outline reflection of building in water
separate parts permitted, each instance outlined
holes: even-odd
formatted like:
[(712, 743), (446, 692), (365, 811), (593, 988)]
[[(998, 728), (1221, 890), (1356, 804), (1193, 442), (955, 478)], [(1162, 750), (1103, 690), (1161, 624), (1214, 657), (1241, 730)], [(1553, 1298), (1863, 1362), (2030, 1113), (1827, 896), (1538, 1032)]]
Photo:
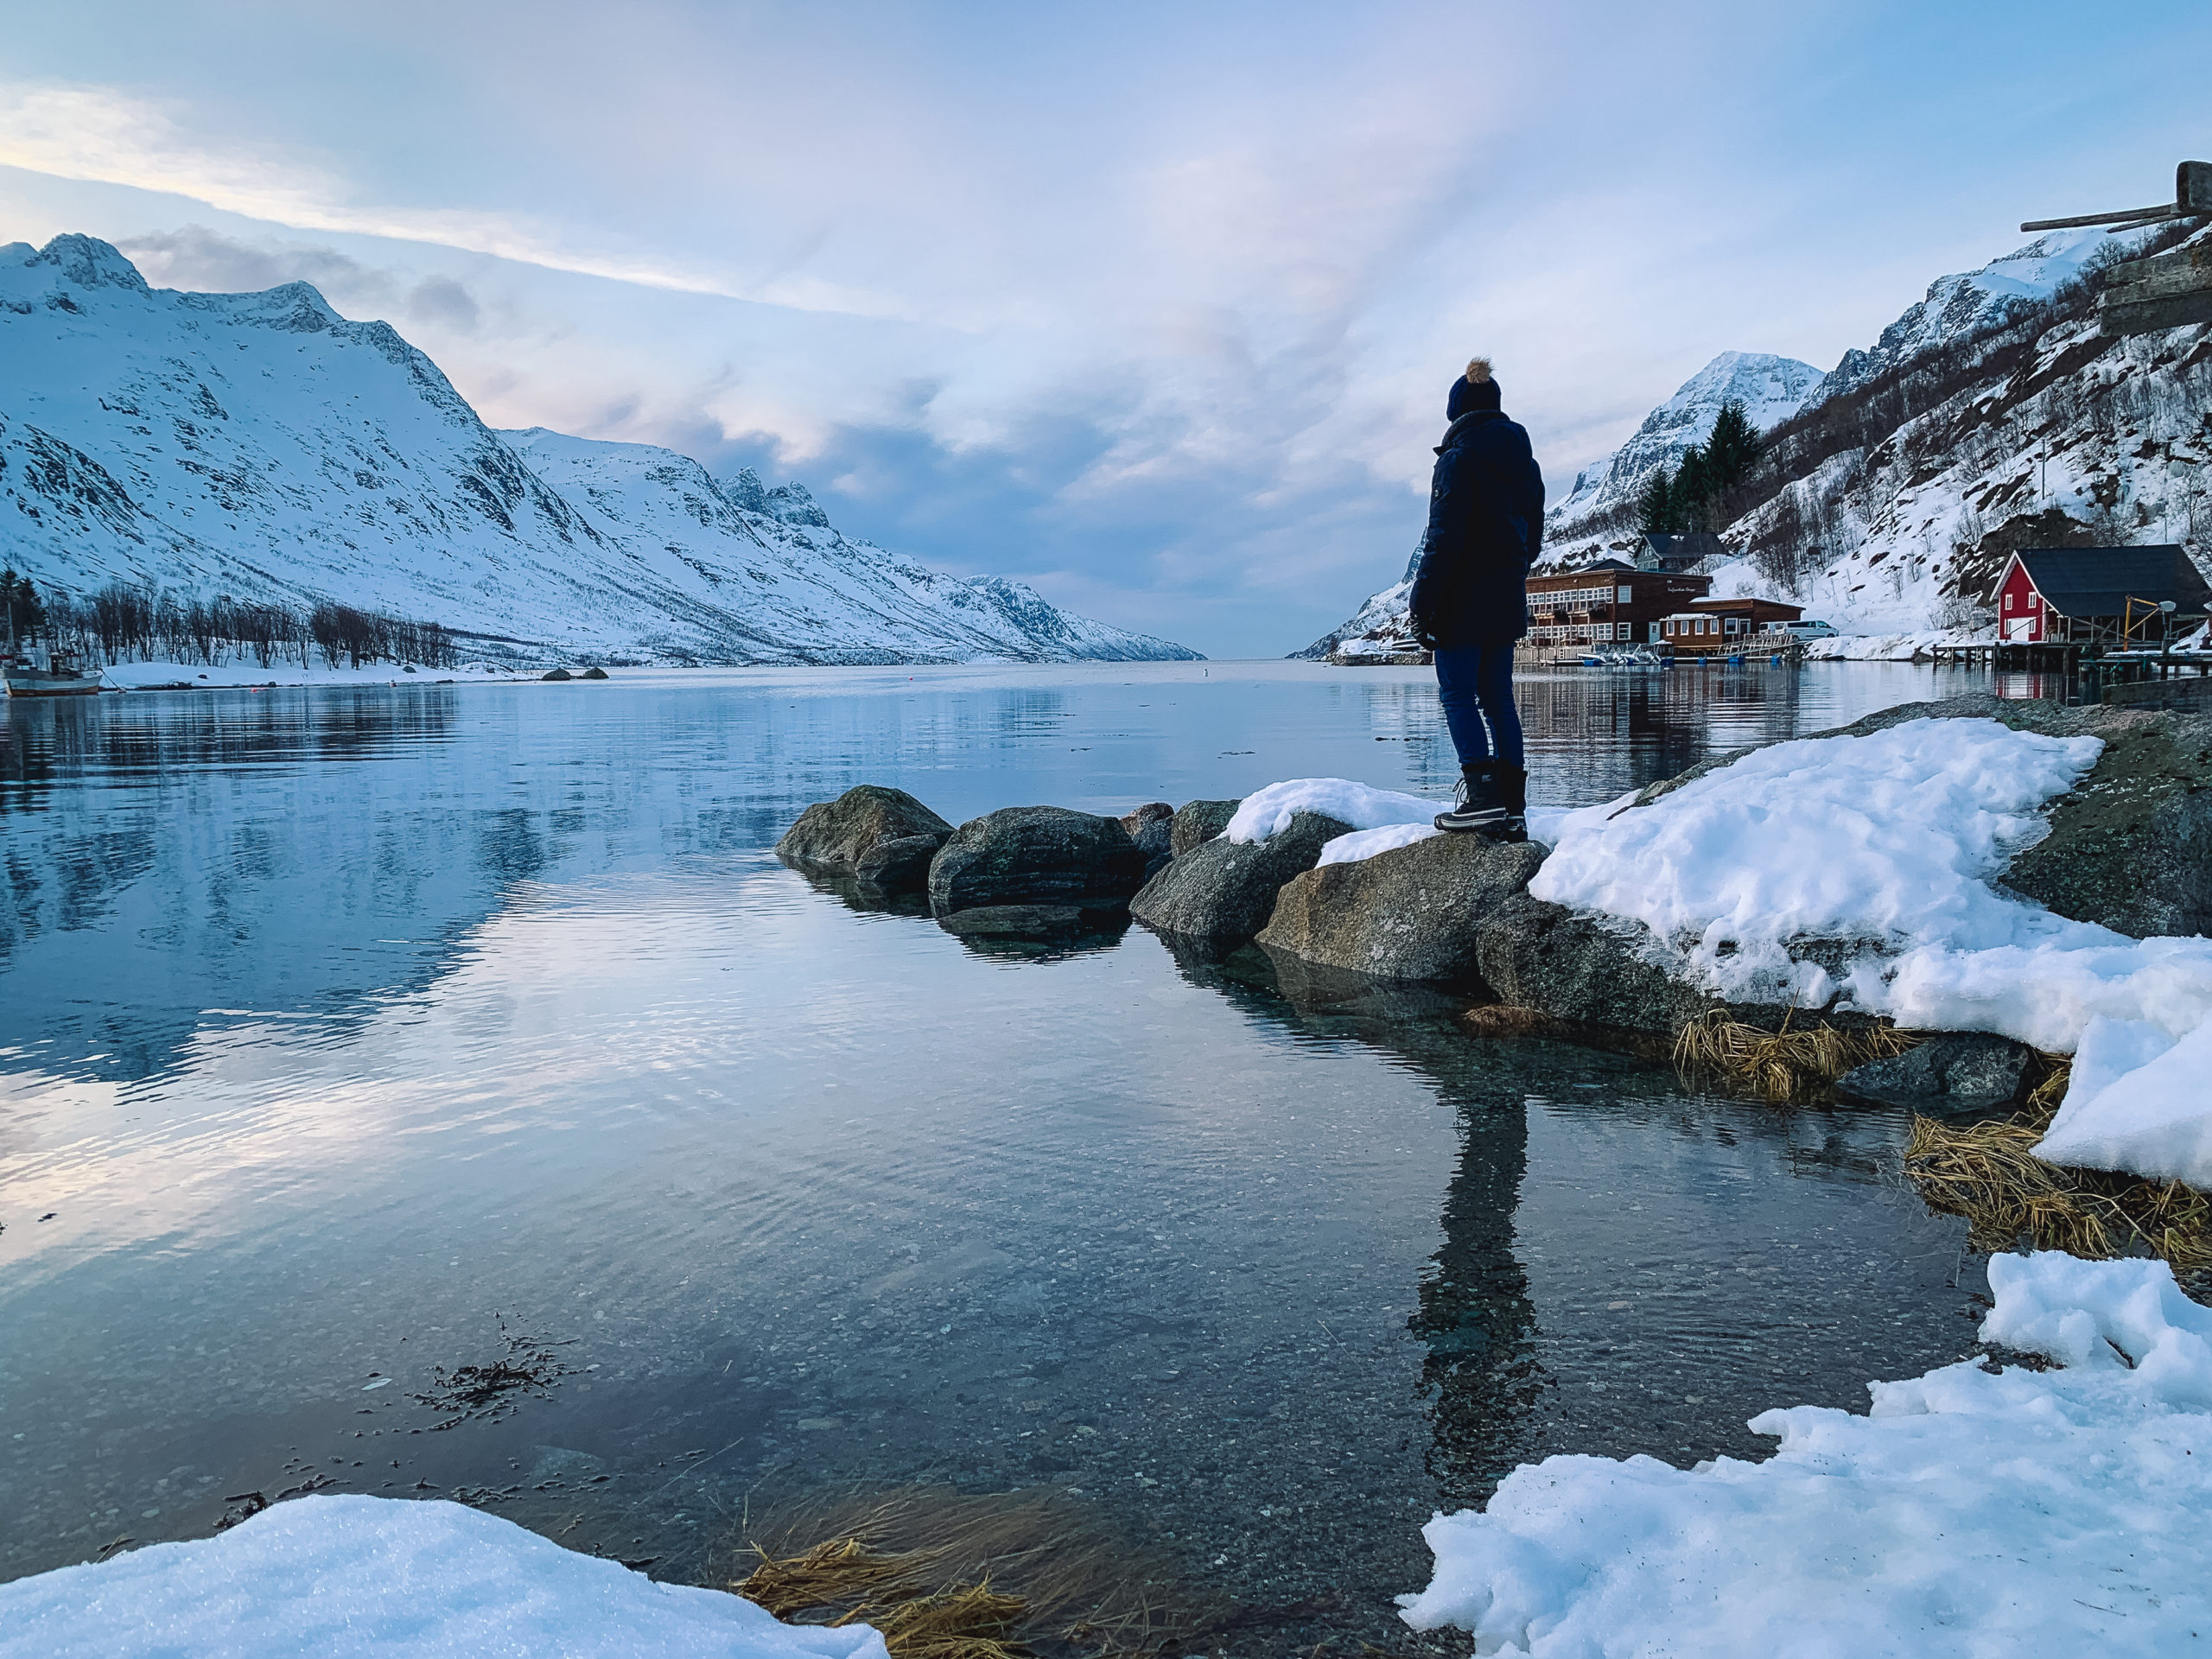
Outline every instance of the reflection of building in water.
[(1441, 1216), (1445, 1241), (1419, 1289), (1419, 1306), (1408, 1325), (1427, 1346), (1421, 1387), (1429, 1398), (1433, 1438), (1428, 1465), (1447, 1510), (1481, 1502), (1526, 1454), (1533, 1412), (1548, 1382), (1535, 1354), (1535, 1316), (1526, 1274), (1514, 1251), (1516, 1212), (1527, 1161), (1527, 1108), (1521, 1090), (1501, 1078), (1487, 1086), (1448, 1088), (1446, 1096), (1459, 1096), (1460, 1153)]

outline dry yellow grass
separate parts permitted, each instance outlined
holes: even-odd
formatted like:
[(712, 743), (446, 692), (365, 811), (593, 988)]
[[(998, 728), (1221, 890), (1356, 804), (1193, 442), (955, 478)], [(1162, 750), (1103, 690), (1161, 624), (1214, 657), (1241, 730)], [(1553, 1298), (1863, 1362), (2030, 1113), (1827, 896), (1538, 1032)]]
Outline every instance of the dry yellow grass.
[(1095, 1652), (1145, 1654), (1180, 1636), (1186, 1643), (1229, 1611), (1216, 1596), (1181, 1583), (1171, 1559), (1105, 1531), (1095, 1509), (1053, 1491), (963, 1495), (944, 1488), (907, 1487), (886, 1493), (832, 1492), (763, 1518), (750, 1548), (760, 1563), (733, 1589), (783, 1618), (810, 1611), (823, 1623), (868, 1623), (882, 1632), (893, 1659), (1019, 1659), (1026, 1636), (1070, 1643)]
[(1916, 1116), (1904, 1159), (1904, 1172), (1930, 1209), (1967, 1217), (1976, 1249), (2008, 1249), (2021, 1243), (2092, 1259), (2142, 1251), (2166, 1260), (2181, 1274), (2212, 1271), (2212, 1196), (2183, 1184), (2052, 1165), (2033, 1155), (2063, 1095), (2068, 1070), (2064, 1061), (2046, 1056), (2047, 1075), (2031, 1095), (2026, 1110), (2001, 1122), (1956, 1126)]
[(1713, 1078), (1777, 1103), (1806, 1099), (1859, 1065), (1903, 1053), (1923, 1039), (1917, 1035), (1884, 1027), (1850, 1030), (1817, 1024), (1791, 1030), (1789, 1016), (1777, 1032), (1730, 1020), (1719, 1010), (1686, 1024), (1676, 1039), (1672, 1058), (1678, 1071), (1687, 1077)]

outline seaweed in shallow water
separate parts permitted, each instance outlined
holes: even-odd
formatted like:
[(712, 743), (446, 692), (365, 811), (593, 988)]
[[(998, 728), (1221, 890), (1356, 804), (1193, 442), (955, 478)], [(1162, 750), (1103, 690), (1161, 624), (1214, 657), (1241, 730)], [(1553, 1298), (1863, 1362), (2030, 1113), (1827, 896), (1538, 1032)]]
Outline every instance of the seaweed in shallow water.
[(410, 1397), (448, 1415), (433, 1427), (442, 1430), (469, 1420), (496, 1421), (512, 1414), (525, 1398), (545, 1396), (557, 1380), (573, 1369), (561, 1361), (556, 1350), (573, 1344), (574, 1339), (556, 1341), (519, 1335), (509, 1330), (504, 1319), (495, 1316), (503, 1351), (489, 1363), (434, 1368), (430, 1388)]

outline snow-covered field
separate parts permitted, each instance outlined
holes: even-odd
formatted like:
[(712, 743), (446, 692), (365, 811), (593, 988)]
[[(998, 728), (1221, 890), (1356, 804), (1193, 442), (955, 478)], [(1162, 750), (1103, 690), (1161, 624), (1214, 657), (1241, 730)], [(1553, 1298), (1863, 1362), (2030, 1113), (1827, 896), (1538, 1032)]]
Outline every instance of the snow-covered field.
[(1558, 1659), (1694, 1654), (1707, 1659), (1863, 1659), (1863, 1656), (2177, 1655), (2212, 1643), (2212, 1580), (2204, 1573), (2203, 1541), (2212, 1520), (2212, 1312), (2184, 1299), (2163, 1262), (2088, 1262), (2050, 1253), (1993, 1257), (1988, 1273), (1997, 1304), (1980, 1328), (1984, 1340), (2060, 1361), (2063, 1370), (1988, 1371), (1970, 1359), (1904, 1382), (1872, 1383), (1870, 1415), (1809, 1406), (1763, 1412), (1750, 1427), (1781, 1440), (1775, 1456), (1757, 1465), (1725, 1458), (1686, 1471), (1648, 1458), (1553, 1457), (1510, 1474), (1484, 1510), (1437, 1516), (1424, 1530), (1437, 1562), (1428, 1589), (1404, 1599), (1403, 1618), (1419, 1630), (1453, 1625), (1475, 1632), (1477, 1653)]
[(454, 1503), (314, 1495), (277, 1504), (211, 1540), (167, 1543), (0, 1585), (0, 1659), (488, 1659), (488, 1656), (561, 1656), (563, 1659), (887, 1659), (882, 1638), (870, 1626), (788, 1626), (754, 1604), (723, 1592), (655, 1582), (613, 1561), (574, 1553), (510, 1522)]

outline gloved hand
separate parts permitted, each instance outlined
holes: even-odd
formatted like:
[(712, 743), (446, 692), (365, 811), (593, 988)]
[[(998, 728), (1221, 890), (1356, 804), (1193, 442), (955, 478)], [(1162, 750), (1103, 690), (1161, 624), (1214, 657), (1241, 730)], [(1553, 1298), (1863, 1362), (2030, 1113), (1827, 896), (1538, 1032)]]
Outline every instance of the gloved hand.
[(1440, 647), (1438, 639), (1426, 619), (1415, 614), (1409, 619), (1413, 636), (1416, 642), (1422, 649), (1433, 652)]

